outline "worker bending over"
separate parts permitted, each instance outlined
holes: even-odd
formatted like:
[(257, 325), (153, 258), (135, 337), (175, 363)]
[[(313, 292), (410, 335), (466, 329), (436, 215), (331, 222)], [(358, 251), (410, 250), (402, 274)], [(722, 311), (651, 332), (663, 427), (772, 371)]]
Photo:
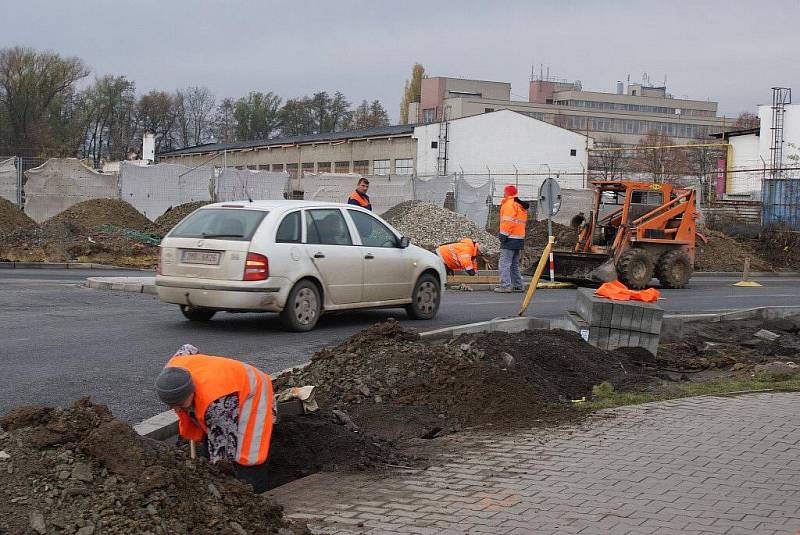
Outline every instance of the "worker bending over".
[(369, 188), (369, 180), (365, 178), (361, 178), (358, 182), (355, 190), (348, 199), (347, 204), (360, 206), (369, 210), (372, 210), (372, 206), (367, 192)]
[(499, 212), (499, 238), (501, 246), (499, 261), (499, 286), (494, 289), (495, 292), (503, 293), (524, 291), (520, 268), (521, 253), (523, 249), (529, 203), (521, 200), (517, 196), (517, 188), (513, 185), (507, 185), (504, 189), (504, 197), (501, 202)]
[(266, 466), (273, 424), (273, 391), (270, 376), (252, 366), (233, 359), (199, 354), (197, 348), (185, 343), (169, 361), (156, 380), (156, 391), (160, 399), (177, 413), (179, 420), (179, 435), (185, 439), (198, 442), (206, 438), (210, 462), (227, 461), (232, 463), (236, 477), (251, 484), (256, 492), (264, 492), (268, 487)]
[(443, 244), (436, 249), (436, 253), (443, 261), (446, 267), (447, 273), (449, 276), (456, 270), (464, 270), (468, 275), (473, 276), (477, 274), (478, 267), (476, 261), (479, 251), (479, 244), (468, 237), (457, 242)]

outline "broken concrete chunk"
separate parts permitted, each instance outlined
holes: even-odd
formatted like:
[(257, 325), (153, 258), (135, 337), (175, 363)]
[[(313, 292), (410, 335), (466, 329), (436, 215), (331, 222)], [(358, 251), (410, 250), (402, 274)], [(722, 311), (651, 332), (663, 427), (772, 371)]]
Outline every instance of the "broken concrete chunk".
[(43, 535), (47, 533), (46, 525), (43, 514), (38, 511), (31, 512), (29, 517), (30, 523), (30, 527), (37, 533)]
[(756, 376), (765, 376), (768, 378), (779, 379), (792, 377), (800, 373), (800, 366), (793, 362), (785, 362), (776, 361), (761, 365), (756, 365), (754, 369)]
[(501, 356), (503, 360), (505, 368), (509, 370), (513, 370), (515, 366), (515, 358), (507, 352), (502, 352)]
[(238, 534), (236, 535), (248, 535), (248, 532), (238, 523), (232, 520), (229, 524), (232, 530)]
[(89, 465), (82, 463), (78, 462), (73, 466), (72, 473), (72, 478), (80, 481), (87, 482), (93, 482), (93, 474)]
[(76, 535), (93, 535), (95, 531), (95, 526), (90, 524), (81, 528), (76, 531)]
[(763, 329), (761, 329), (755, 333), (754, 336), (761, 339), (769, 341), (773, 341), (779, 339), (780, 335), (770, 331)]
[(214, 484), (213, 483), (209, 483), (208, 485), (208, 489), (211, 495), (215, 497), (217, 499), (221, 499), (221, 494)]
[(0, 450), (0, 461), (4, 461), (9, 459), (12, 457), (6, 451), (2, 450), (1, 452)]

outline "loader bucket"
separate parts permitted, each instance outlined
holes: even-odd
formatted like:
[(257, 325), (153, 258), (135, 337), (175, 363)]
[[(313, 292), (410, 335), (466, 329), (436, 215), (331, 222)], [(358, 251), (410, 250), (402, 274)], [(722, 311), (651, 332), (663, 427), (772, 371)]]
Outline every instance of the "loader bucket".
[(599, 283), (615, 280), (617, 276), (613, 260), (607, 254), (597, 253), (580, 253), (561, 251), (554, 251), (554, 260), (555, 275), (557, 280), (592, 285)]

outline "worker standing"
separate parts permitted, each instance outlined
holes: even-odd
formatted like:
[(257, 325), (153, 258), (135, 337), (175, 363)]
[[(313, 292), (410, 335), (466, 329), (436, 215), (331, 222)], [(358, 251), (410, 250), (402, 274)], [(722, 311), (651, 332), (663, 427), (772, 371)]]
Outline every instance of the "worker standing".
[(233, 359), (199, 354), (197, 348), (186, 343), (176, 352), (156, 379), (156, 391), (160, 399), (178, 413), (180, 435), (185, 439), (198, 442), (206, 438), (210, 462), (227, 461), (232, 463), (236, 477), (252, 485), (256, 492), (263, 492), (269, 487), (266, 466), (274, 417), (273, 410), (274, 404), (271, 377), (252, 366)]
[(517, 196), (517, 188), (513, 185), (507, 185), (504, 189), (504, 197), (500, 204), (499, 215), (499, 237), (501, 244), (499, 263), (499, 285), (493, 290), (499, 293), (520, 292), (524, 291), (520, 268), (520, 260), (524, 242), (529, 203), (521, 200)]
[(371, 211), (372, 207), (369, 197), (367, 194), (369, 187), (369, 179), (361, 177), (358, 182), (355, 191), (353, 191), (348, 199), (347, 204), (350, 204), (363, 207)]
[(447, 274), (450, 275), (456, 270), (462, 270), (471, 276), (476, 275), (478, 267), (476, 261), (479, 254), (479, 244), (468, 237), (457, 242), (443, 244), (436, 249), (436, 253), (443, 261), (446, 267)]

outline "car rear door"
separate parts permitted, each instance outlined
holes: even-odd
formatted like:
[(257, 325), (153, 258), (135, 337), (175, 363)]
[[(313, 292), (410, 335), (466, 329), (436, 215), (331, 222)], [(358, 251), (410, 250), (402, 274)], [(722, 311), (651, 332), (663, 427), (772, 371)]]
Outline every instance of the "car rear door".
[(384, 301), (410, 298), (413, 284), (414, 264), (407, 250), (399, 247), (399, 240), (389, 227), (372, 215), (362, 210), (349, 209), (348, 212), (360, 237), (364, 271), (364, 286), (362, 301), (367, 302)]
[(319, 273), (328, 296), (335, 305), (357, 303), (362, 300), (362, 260), (359, 246), (355, 246), (343, 213), (339, 208), (315, 208), (304, 210), (306, 237), (304, 246), (306, 253)]
[(212, 208), (198, 210), (174, 228), (162, 242), (161, 275), (218, 280), (241, 280), (244, 272), (244, 265), (253, 235), (263, 219), (267, 215), (267, 211), (236, 208)]

